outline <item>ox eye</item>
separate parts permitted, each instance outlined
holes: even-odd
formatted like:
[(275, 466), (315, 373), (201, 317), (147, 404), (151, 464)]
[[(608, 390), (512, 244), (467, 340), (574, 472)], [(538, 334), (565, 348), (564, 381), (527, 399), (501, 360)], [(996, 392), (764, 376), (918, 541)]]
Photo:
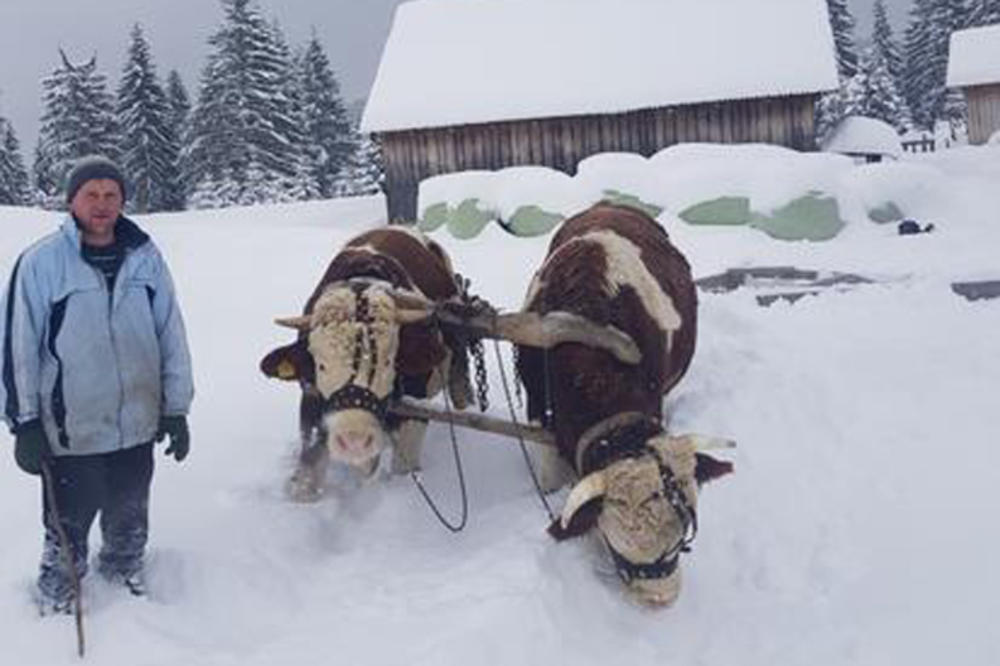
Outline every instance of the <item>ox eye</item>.
[(644, 507), (655, 501), (655, 500), (662, 499), (664, 496), (662, 492), (656, 492), (651, 495), (644, 500), (643, 501), (640, 506)]
[(320, 363), (318, 367), (320, 371), (326, 371), (326, 366), (324, 363)]

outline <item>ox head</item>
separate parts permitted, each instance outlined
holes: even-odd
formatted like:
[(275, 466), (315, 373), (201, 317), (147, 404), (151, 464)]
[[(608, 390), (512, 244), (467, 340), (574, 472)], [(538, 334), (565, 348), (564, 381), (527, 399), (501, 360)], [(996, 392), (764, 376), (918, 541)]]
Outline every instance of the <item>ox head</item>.
[(582, 436), (578, 456), (578, 470), (587, 457), (596, 470), (583, 477), (571, 490), (560, 519), (549, 531), (559, 540), (597, 528), (608, 547), (618, 572), (633, 597), (644, 604), (661, 606), (673, 604), (680, 591), (680, 555), (691, 548), (697, 529), (697, 501), (700, 484), (731, 472), (733, 466), (702, 453), (698, 449), (732, 446), (731, 442), (696, 435), (674, 436), (662, 434), (625, 441), (618, 440), (606, 427), (600, 432), (589, 431)]
[(384, 427), (387, 405), (396, 381), (400, 329), (403, 325), (418, 322), (429, 317), (433, 310), (432, 303), (417, 293), (394, 290), (385, 282), (362, 280), (333, 283), (323, 291), (308, 315), (276, 319), (277, 324), (299, 330), (303, 334), (295, 344), (274, 350), (261, 362), (264, 374), (286, 380), (297, 380), (322, 403), (322, 414), (318, 426), (332, 457), (363, 470), (371, 470), (386, 443)]

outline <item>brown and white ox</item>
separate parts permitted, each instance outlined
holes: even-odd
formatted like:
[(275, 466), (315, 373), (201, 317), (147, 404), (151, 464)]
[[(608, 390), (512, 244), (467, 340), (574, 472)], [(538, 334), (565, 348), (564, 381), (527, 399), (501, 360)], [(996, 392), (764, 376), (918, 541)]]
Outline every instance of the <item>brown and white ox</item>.
[(397, 418), (388, 412), (389, 400), (402, 394), (422, 399), (437, 394), (446, 384), (455, 407), (463, 408), (471, 396), (464, 346), (429, 319), (434, 310), (427, 305), (457, 297), (460, 291), (449, 258), (439, 245), (415, 231), (395, 226), (368, 231), (350, 240), (333, 259), (305, 305), (302, 316), (277, 319), (277, 323), (300, 330), (297, 341), (269, 352), (259, 366), (268, 377), (299, 382), (301, 387), (300, 420), (302, 447), (298, 467), (287, 485), (290, 496), (302, 502), (319, 498), (330, 458), (344, 462), (366, 477), (377, 469), (380, 455), (387, 444), (393, 444), (392, 470), (400, 474), (418, 468), (426, 421)]
[(569, 495), (560, 520), (549, 531), (559, 540), (598, 528), (629, 591), (644, 604), (668, 605), (678, 597), (680, 581), (679, 555), (688, 549), (696, 531), (699, 484), (732, 471), (732, 466), (697, 451), (703, 437), (672, 437), (662, 429), (663, 397), (681, 379), (690, 364), (695, 346), (697, 298), (688, 263), (656, 221), (634, 209), (601, 203), (567, 220), (554, 236), (543, 266), (536, 272), (525, 300), (525, 311), (543, 314), (555, 311), (573, 313), (604, 327), (615, 328), (634, 339), (642, 357), (639, 363), (623, 362), (603, 348), (571, 342), (559, 344), (548, 350), (519, 345), (517, 366), (528, 396), (528, 416), (554, 433), (557, 447), (542, 450), (542, 483), (552, 490), (575, 476), (578, 480)]

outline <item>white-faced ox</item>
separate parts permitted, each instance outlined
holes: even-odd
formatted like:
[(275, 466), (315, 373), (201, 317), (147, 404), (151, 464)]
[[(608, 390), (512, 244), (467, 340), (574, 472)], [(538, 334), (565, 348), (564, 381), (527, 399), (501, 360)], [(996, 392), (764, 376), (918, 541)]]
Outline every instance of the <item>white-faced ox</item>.
[(542, 452), (542, 483), (552, 490), (575, 476), (576, 480), (561, 516), (549, 531), (559, 540), (597, 528), (609, 548), (618, 571), (633, 595), (645, 604), (666, 605), (676, 600), (680, 584), (679, 555), (689, 548), (697, 528), (697, 496), (700, 483), (732, 471), (732, 465), (698, 452), (700, 437), (670, 437), (661, 426), (663, 397), (681, 378), (690, 364), (695, 346), (697, 298), (688, 263), (656, 221), (634, 209), (600, 203), (566, 221), (551, 242), (546, 260), (533, 278), (523, 309), (540, 314), (559, 311), (577, 314), (600, 326), (617, 329), (631, 337), (642, 355), (639, 363), (627, 363), (598, 346), (566, 342), (547, 350), (518, 345), (518, 370), (526, 388), (528, 416), (553, 432), (557, 446)]
[(351, 239), (333, 259), (299, 316), (276, 320), (279, 324), (300, 330), (297, 341), (267, 353), (259, 367), (269, 377), (300, 382), (301, 389), (300, 418), (302, 449), (298, 466), (288, 485), (291, 497), (303, 501), (319, 498), (330, 458), (346, 463), (367, 477), (377, 468), (379, 457), (388, 441), (394, 442), (392, 468), (399, 473), (417, 468), (426, 421), (396, 418), (386, 410), (392, 397), (402, 395), (424, 398), (437, 394), (446, 383), (455, 406), (462, 409), (471, 395), (464, 346), (429, 320), (433, 303), (457, 297), (459, 290), (449, 259), (441, 247), (420, 234), (396, 226), (369, 231)]

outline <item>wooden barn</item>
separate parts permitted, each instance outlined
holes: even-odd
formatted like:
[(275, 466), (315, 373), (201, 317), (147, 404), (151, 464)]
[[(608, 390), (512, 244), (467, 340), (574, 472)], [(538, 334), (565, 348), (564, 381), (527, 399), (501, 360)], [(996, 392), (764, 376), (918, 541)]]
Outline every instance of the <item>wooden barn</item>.
[(947, 82), (948, 87), (962, 88), (968, 105), (968, 134), (969, 142), (976, 145), (986, 143), (992, 134), (1000, 130), (1000, 24), (957, 31), (951, 37)]
[(594, 153), (624, 151), (649, 155), (678, 142), (767, 142), (804, 150), (815, 150), (814, 104), (819, 94), (838, 87), (833, 41), (825, 0), (769, 0), (765, 3), (716, 0), (414, 0), (398, 7), (362, 121), (362, 131), (374, 134), (381, 142), (390, 220), (415, 220), (418, 185), (423, 178), (443, 173), (529, 164), (544, 165), (573, 174), (580, 160)]

